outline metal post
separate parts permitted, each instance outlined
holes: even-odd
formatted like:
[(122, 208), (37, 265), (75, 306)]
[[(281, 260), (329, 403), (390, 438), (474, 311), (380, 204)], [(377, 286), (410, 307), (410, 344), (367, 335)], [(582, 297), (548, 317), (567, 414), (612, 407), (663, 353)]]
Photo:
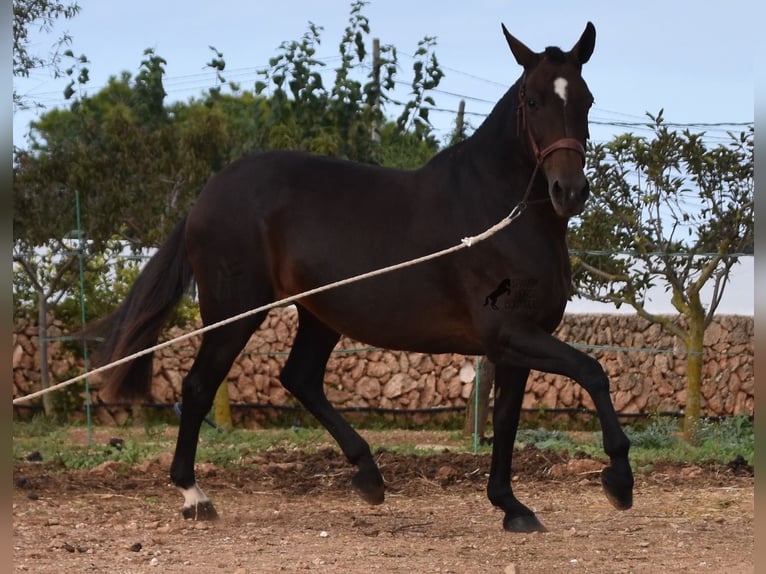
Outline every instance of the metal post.
[[(78, 250), (80, 285), (81, 320), (84, 329), (86, 322), (85, 299), (84, 289), (85, 287), (84, 272), (84, 241), (81, 226), (80, 208), (79, 191), (75, 189), (76, 211), (77, 234), (79, 243)], [(88, 446), (91, 447), (92, 435), (91, 400), (89, 382), (87, 376), (84, 380), (85, 384), (85, 400), (87, 426)], [(84, 367), (86, 372), (90, 371), (87, 340), (83, 334), (83, 345)]]
[(474, 439), (473, 450), (474, 454), (478, 454), (479, 442), (479, 432), (478, 427), (479, 419), (480, 371), (480, 357), (475, 357), (475, 369), (474, 392), (474, 430), (473, 435)]

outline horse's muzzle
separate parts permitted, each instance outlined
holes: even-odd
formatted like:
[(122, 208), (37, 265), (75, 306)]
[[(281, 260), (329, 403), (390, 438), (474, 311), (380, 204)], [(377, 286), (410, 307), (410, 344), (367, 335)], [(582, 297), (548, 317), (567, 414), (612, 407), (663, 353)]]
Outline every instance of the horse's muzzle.
[(549, 183), (549, 193), (553, 207), (557, 214), (563, 218), (567, 218), (575, 216), (581, 213), (590, 194), (590, 184), (583, 174), (582, 176), (569, 179), (563, 178), (555, 179)]

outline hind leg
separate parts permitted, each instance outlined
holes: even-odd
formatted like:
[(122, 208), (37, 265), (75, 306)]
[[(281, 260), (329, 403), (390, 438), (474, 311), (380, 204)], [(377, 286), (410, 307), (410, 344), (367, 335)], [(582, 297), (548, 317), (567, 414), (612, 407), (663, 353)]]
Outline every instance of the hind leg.
[(173, 483), (182, 492), (184, 499), (182, 513), (185, 518), (197, 520), (211, 520), (217, 518), (217, 514), (212, 503), (196, 482), (194, 468), (197, 446), (201, 424), (212, 406), (217, 389), (226, 376), (234, 360), (262, 321), (265, 315), (247, 318), (205, 333), (199, 352), (189, 373), (183, 382), (182, 393), (183, 406), (175, 451), (171, 467), (170, 476)]
[[(187, 251), (196, 279), (200, 310), (204, 325), (208, 325), (226, 319), (274, 300), (274, 293), (269, 281), (270, 274), (266, 256), (241, 212), (228, 213), (204, 207), (204, 202), (195, 204), (188, 217), (186, 231)], [(201, 424), (212, 406), (216, 391), (224, 380), (235, 359), (266, 316), (265, 311), (206, 332), (191, 370), (183, 381), (182, 392), (183, 406), (175, 451), (169, 476), (184, 496), (183, 514), (185, 518), (205, 520), (217, 517), (211, 502), (196, 482), (194, 467)]]
[(299, 327), (289, 357), (280, 375), (281, 382), (333, 436), (349, 461), (357, 467), (358, 471), (352, 480), (353, 486), (367, 503), (380, 504), (384, 499), (384, 481), (373, 458), (368, 444), (333, 407), (326, 397), (323, 386), (326, 364), (332, 350), (339, 339), (340, 335), (322, 323), (299, 305)]

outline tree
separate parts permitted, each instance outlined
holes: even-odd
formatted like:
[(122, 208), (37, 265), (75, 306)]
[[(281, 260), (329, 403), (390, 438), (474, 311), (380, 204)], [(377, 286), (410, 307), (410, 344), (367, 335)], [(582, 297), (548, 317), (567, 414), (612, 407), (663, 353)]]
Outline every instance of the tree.
[(489, 405), (490, 393), (494, 385), (495, 375), (495, 366), (490, 360), (485, 357), (481, 357), (478, 366), (479, 370), (469, 397), (467, 401), (466, 415), (464, 421), (463, 436), (468, 437), (472, 436), (476, 433), (475, 440), (478, 441), (485, 439), (485, 434), (489, 412)]
[(427, 36), (418, 43), (413, 68), (414, 75), (411, 84), (411, 99), (404, 105), (404, 109), (397, 120), (397, 125), (401, 130), (414, 131), (418, 136), (427, 137), (431, 131), (431, 125), (429, 119), (429, 108), (424, 105), (434, 106), (435, 102), (428, 92), (436, 88), (444, 74), (439, 65), (434, 49), (436, 45), (436, 38)]
[[(31, 43), (29, 36), (29, 29), (35, 26), (44, 32), (48, 33), (52, 31), (54, 23), (61, 18), (70, 19), (79, 13), (81, 7), (75, 2), (52, 2), (48, 0), (13, 0), (13, 77), (28, 77), (33, 70), (42, 69), (48, 69), (56, 78), (62, 74), (62, 56), (67, 55), (72, 56), (70, 51), (65, 54), (60, 51), (64, 46), (70, 44), (72, 39), (66, 32), (56, 39), (49, 54), (39, 55), (30, 51)], [(13, 93), (13, 99), (14, 107), (26, 108), (30, 105), (26, 98), (17, 92), (14, 86)]]
[[(15, 309), (20, 308), (18, 299), (26, 293), (34, 292), (37, 305), (37, 320), (40, 356), (40, 373), (42, 389), (50, 386), (50, 375), (48, 365), (48, 336), (47, 332), (49, 307), (61, 299), (77, 277), (77, 257), (74, 249), (69, 256), (58, 257), (56, 246), (50, 245), (43, 247), (38, 247), (33, 257), (29, 254), (19, 255), (20, 250), (13, 249), (14, 271), (18, 268), (21, 272), (21, 281), (26, 284), (27, 289), (19, 288), (15, 271), (14, 273), (14, 294), (16, 301)], [(51, 417), (55, 416), (55, 408), (51, 395), (47, 394), (43, 396), (43, 406), (46, 416)]]
[[(168, 162), (167, 150), (174, 139), (168, 130), (158, 129), (161, 116), (156, 104), (165, 95), (158, 83), (156, 69), (162, 65), (148, 54), (134, 86), (129, 85), (129, 76), (112, 80), (107, 88), (92, 97), (77, 97), (68, 110), (51, 110), (31, 125), (30, 148), (14, 150), (14, 197), (13, 230), (14, 294), (20, 296), (23, 290), (15, 287), (26, 282), (38, 311), (43, 389), (49, 385), (46, 338), (49, 312), (74, 289), (80, 263), (93, 268), (93, 256), (105, 250), (116, 235), (132, 241), (140, 248), (144, 245), (135, 239), (144, 238), (150, 229), (161, 228), (156, 221), (168, 211), (157, 203), (168, 194), (157, 193), (152, 186), (170, 187), (158, 177)], [(71, 242), (80, 215), (87, 240), (85, 250)], [(79, 194), (81, 210), (75, 213), (75, 194)], [(47, 415), (53, 414), (46, 394), (44, 401)]]
[(74, 223), (74, 191), (80, 192), (83, 222), (90, 243), (96, 251), (117, 235), (138, 249), (157, 243), (194, 199), (202, 182), (210, 176), (212, 168), (196, 169), (188, 167), (197, 161), (195, 139), (205, 140), (207, 146), (226, 145), (217, 127), (208, 124), (209, 131), (202, 136), (193, 131), (189, 142), (182, 128), (184, 122), (175, 120), (172, 110), (164, 105), (165, 92), (162, 83), (165, 61), (151, 50), (147, 50), (135, 80), (126, 72), (110, 79), (107, 86), (92, 96), (85, 95), (75, 99), (68, 109), (52, 109), (31, 124), (29, 149), (16, 151), (14, 168), (14, 198), (18, 206), (14, 213), (14, 239), (30, 241), (34, 244), (60, 236), (63, 231), (56, 226), (62, 221)]
[[(341, 59), (332, 88), (324, 87), (320, 70), (324, 63), (314, 57), (321, 29), (312, 24), (299, 42), (285, 42), (253, 94), (230, 84), (231, 94), (223, 93), (225, 56), (212, 47), (213, 57), (207, 66), (217, 71), (216, 85), (198, 98), (166, 105), (163, 82), (166, 60), (147, 49), (135, 79), (127, 72), (111, 78), (106, 87), (92, 95), (77, 93), (68, 109), (52, 109), (31, 124), (29, 148), (14, 153), (14, 293), (32, 293), (40, 317), (47, 317), (51, 306), (71, 300), (76, 290), (72, 283), (78, 257), (83, 254), (87, 272), (106, 274), (104, 250), (129, 248), (135, 254), (157, 245), (188, 208), (211, 175), (243, 154), (272, 149), (296, 149), (400, 167), (416, 167), (437, 151), (438, 145), (421, 122), (416, 130), (385, 120), (381, 106), (394, 86), (395, 48), (383, 47), (376, 72), (356, 77), (366, 56), (365, 46), (370, 24), (361, 12), (364, 2), (353, 3), (350, 21), (340, 44)], [(433, 57), (418, 78), (419, 104), (406, 107), (412, 113), (428, 102), (424, 94), (437, 85), (441, 74)], [(66, 239), (75, 225), (75, 192), (80, 196), (82, 227), (86, 235), (86, 253), (71, 249)], [(46, 263), (39, 260), (42, 247), (50, 254)], [(87, 293), (102, 296), (105, 290), (85, 288)], [(89, 302), (87, 319), (92, 319), (91, 309), (103, 309)], [(377, 141), (371, 137), (375, 125), (380, 127)], [(87, 81), (87, 74), (78, 74), (78, 81)], [(40, 328), (43, 338), (46, 326), (41, 320)]]
[[(407, 102), (397, 101), (393, 96), (398, 65), (396, 48), (390, 44), (381, 47), (366, 76), (359, 77), (354, 71), (366, 64), (370, 30), (369, 21), (361, 12), (366, 3), (358, 0), (352, 3), (350, 17), (339, 46), (341, 64), (335, 71), (335, 81), (331, 87), (325, 86), (322, 75), (325, 63), (315, 57), (317, 47), (321, 42), (322, 28), (311, 23), (300, 41), (283, 42), (268, 68), (260, 72), (264, 79), (255, 83), (255, 94), (268, 96), (268, 139), (270, 147), (277, 149), (298, 149), (370, 163), (380, 163), (394, 167), (412, 167), (408, 165), (387, 164), (385, 159), (404, 159), (418, 148), (429, 157), (438, 150), (438, 144), (431, 136), (427, 105), (434, 105), (429, 93), (437, 87), (443, 74), (434, 53), (435, 39), (427, 37), (420, 42), (413, 65), (412, 91)], [(403, 106), (402, 114), (389, 128), (384, 113), (387, 104)], [(399, 145), (408, 150), (404, 155), (388, 148)]]
[[(651, 138), (623, 134), (606, 143), (592, 146), (588, 155), (588, 168), (593, 196), (571, 235), (570, 244), (574, 252), (574, 279), (577, 293), (593, 300), (631, 306), (642, 317), (661, 326), (680, 340), (685, 345), (687, 370), (687, 400), (684, 411), (684, 435), (691, 441), (700, 410), (704, 331), (711, 323), (721, 300), (731, 270), (747, 247), (752, 244), (754, 231), (753, 130), (731, 135), (728, 142), (715, 145), (706, 143), (705, 134), (671, 129), (664, 123), (661, 113), (651, 117)], [(647, 311), (646, 290), (660, 284), (669, 293), (678, 316), (658, 315)], [(709, 300), (703, 301), (703, 290), (707, 285), (712, 288)]]

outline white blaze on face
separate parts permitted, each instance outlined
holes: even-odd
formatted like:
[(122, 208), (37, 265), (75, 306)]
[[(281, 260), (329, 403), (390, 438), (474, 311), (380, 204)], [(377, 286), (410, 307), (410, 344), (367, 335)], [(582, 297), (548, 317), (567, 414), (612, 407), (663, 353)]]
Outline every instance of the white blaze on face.
[(567, 91), (568, 81), (561, 77), (554, 79), (554, 91), (563, 101), (566, 106), (567, 100)]

